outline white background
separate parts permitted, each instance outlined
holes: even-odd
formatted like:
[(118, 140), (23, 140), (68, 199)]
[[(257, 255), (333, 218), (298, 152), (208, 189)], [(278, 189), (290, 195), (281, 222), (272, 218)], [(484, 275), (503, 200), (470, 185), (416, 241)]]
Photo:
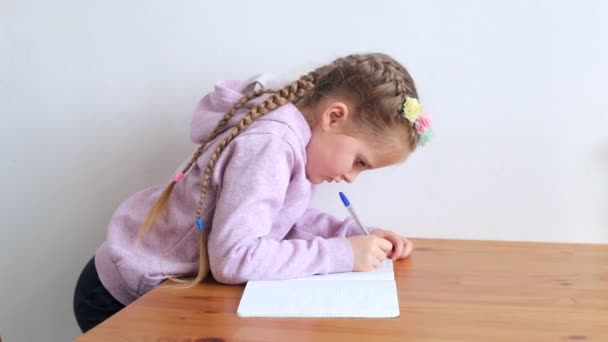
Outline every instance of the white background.
[(405, 164), (362, 175), (355, 184), (326, 185), (318, 188), (313, 205), (342, 217), (346, 216), (336, 192), (345, 190), (366, 224), (383, 226), (412, 237), (608, 243), (608, 119), (606, 103), (608, 72), (608, 4), (601, 1), (458, 1), (361, 1), (357, 2), (221, 1), (44, 1), (0, 0), (0, 75), (2, 227), (1, 232), (0, 333), (4, 341), (67, 341), (79, 334), (72, 312), (72, 294), (79, 272), (104, 237), (107, 222), (120, 201), (139, 189), (168, 181), (174, 169), (196, 149), (189, 141), (190, 114), (196, 103), (219, 79), (244, 78), (265, 71), (289, 80), (335, 58), (353, 52), (379, 51), (391, 54), (412, 71), (423, 103), (434, 114), (436, 139), (414, 154)]

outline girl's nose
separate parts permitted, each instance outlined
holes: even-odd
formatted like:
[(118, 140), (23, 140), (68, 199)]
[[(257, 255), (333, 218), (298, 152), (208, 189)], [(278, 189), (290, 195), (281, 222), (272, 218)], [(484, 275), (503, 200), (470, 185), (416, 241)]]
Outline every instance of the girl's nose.
[(345, 174), (342, 178), (348, 183), (352, 183), (355, 179), (358, 176), (359, 172), (353, 171), (350, 172)]

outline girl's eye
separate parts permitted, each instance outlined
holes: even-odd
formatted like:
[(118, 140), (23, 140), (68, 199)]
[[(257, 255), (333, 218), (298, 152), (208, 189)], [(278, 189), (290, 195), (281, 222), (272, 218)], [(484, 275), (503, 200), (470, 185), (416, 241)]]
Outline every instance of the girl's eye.
[(358, 160), (356, 164), (364, 168), (368, 166), (367, 165), (364, 161), (360, 160)]

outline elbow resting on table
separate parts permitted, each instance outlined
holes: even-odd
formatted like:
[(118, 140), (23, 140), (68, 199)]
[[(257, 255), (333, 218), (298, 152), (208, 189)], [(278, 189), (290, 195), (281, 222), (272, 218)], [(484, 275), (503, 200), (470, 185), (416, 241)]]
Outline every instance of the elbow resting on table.
[(257, 246), (244, 246), (240, 248), (236, 248), (229, 252), (222, 255), (210, 256), (210, 270), (216, 280), (221, 283), (228, 284), (242, 284), (259, 276), (259, 272), (256, 272), (255, 262), (251, 262), (255, 257)]

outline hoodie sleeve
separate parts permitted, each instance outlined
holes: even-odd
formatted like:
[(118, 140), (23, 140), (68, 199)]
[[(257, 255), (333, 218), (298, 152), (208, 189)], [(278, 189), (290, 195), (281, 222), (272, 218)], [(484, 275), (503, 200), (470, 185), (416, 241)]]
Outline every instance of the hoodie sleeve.
[(319, 274), (352, 271), (353, 255), (349, 242), (343, 237), (327, 237), (319, 236), (308, 239), (286, 239), (279, 241), (267, 236), (277, 215), (283, 204), (290, 180), (294, 162), (294, 156), (290, 145), (279, 136), (274, 134), (250, 134), (238, 137), (228, 145), (223, 163), (221, 188), (219, 192), (208, 242), (208, 248), (211, 271), (216, 279), (223, 283), (233, 284), (262, 279), (267, 280), (292, 278)]
[[(325, 238), (340, 237), (347, 237), (355, 235), (361, 235), (362, 233), (357, 226), (354, 220), (349, 217), (343, 220), (338, 219), (332, 215), (325, 213), (313, 208), (309, 208), (304, 214), (296, 223), (286, 238), (301, 239), (309, 240), (317, 236), (321, 236)], [(370, 233), (374, 228), (368, 227)]]

